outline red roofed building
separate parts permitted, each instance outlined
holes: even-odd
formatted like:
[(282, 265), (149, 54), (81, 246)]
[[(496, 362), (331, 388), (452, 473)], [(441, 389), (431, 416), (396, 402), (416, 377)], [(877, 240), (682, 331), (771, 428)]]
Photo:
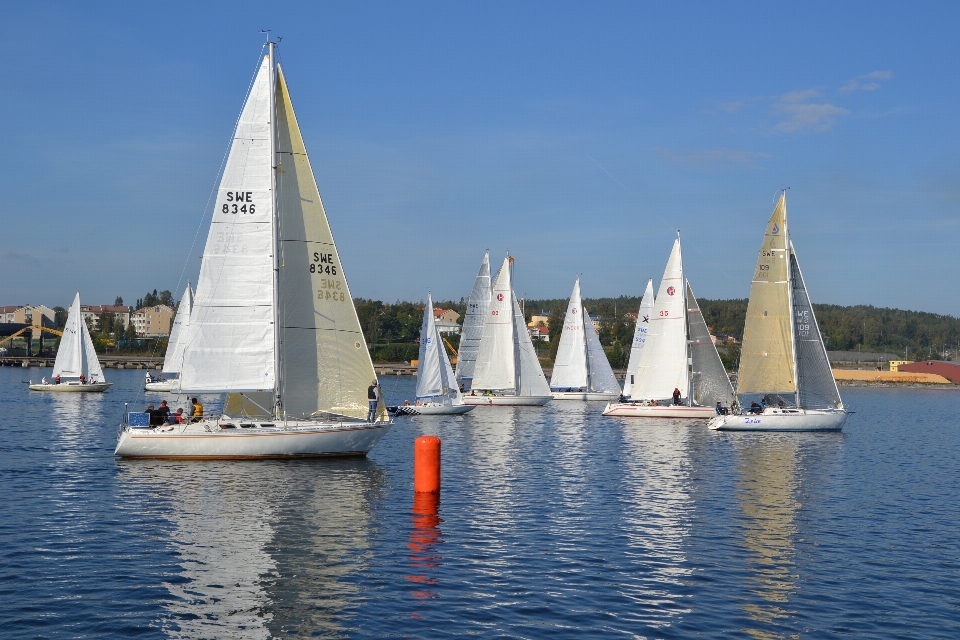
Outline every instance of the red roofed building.
[(460, 314), (452, 310), (448, 309), (444, 309), (434, 308), (434, 315), (436, 320), (455, 323), (459, 320)]
[(960, 383), (960, 362), (953, 362), (928, 360), (928, 361), (917, 362), (898, 365), (897, 372), (922, 373), (927, 373), (939, 375), (949, 380), (954, 383)]

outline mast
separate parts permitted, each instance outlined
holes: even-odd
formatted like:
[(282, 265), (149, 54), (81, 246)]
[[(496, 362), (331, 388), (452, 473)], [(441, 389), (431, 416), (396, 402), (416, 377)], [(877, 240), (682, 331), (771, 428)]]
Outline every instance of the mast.
[(279, 273), (281, 264), (279, 219), (277, 185), (277, 127), (275, 43), (268, 40), (269, 74), (268, 84), (270, 108), (269, 112), (270, 124), (270, 137), (271, 181), (270, 185), (273, 215), (272, 228), (272, 248), (274, 252), (273, 305), (274, 345), (274, 368), (275, 374), (274, 389), (275, 401), (274, 410), (277, 420), (281, 417), (281, 410), (285, 414), (282, 407), (281, 386), (282, 367), (281, 358), (281, 347), (279, 309)]
[(784, 259), (787, 263), (787, 268), (786, 273), (787, 277), (788, 305), (790, 320), (790, 328), (791, 344), (793, 364), (793, 376), (795, 391), (795, 406), (800, 407), (799, 368), (799, 364), (797, 360), (796, 327), (796, 320), (794, 311), (793, 296), (793, 279), (792, 268), (790, 268), (790, 257), (792, 246), (789, 235), (789, 227), (787, 221), (787, 214), (785, 196), (786, 189), (783, 189), (784, 209)]
[[(514, 359), (515, 395), (521, 396), (521, 377), (520, 346), (519, 344), (520, 340), (516, 319), (515, 317), (512, 322), (513, 332), (513, 355)], [(514, 271), (513, 267), (514, 263), (514, 258), (510, 255), (508, 264), (510, 279), (510, 287), (511, 307), (515, 308), (517, 304), (513, 283)]]
[[(681, 252), (680, 269), (680, 277), (683, 299), (684, 328), (685, 364), (685, 368), (687, 380), (687, 406), (692, 406), (693, 388), (692, 390), (693, 382), (691, 370), (692, 366), (690, 348), (690, 338), (689, 315), (687, 312), (687, 299), (686, 294), (687, 286), (687, 282), (683, 273), (682, 253)], [(677, 230), (678, 243), (680, 239), (680, 230)]]

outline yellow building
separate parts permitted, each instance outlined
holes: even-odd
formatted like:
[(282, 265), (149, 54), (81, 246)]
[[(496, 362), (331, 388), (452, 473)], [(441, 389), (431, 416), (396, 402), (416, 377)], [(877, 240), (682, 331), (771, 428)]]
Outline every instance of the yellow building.
[(169, 335), (171, 323), (174, 313), (173, 309), (165, 305), (157, 305), (139, 309), (131, 315), (131, 321), (138, 336), (145, 337), (165, 337)]
[(915, 361), (903, 360), (890, 360), (889, 363), (889, 370), (895, 372), (899, 371), (899, 365), (911, 364)]

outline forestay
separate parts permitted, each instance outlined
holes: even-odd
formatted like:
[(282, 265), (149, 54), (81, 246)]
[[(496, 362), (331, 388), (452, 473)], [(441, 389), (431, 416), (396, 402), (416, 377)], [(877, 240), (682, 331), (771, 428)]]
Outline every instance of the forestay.
[(684, 282), (680, 240), (679, 236), (673, 246), (656, 298), (650, 321), (650, 328), (637, 367), (637, 377), (630, 396), (637, 399), (664, 399), (672, 397), (674, 390), (679, 389), (683, 395), (687, 395), (688, 385), (686, 311), (684, 300)]
[(580, 293), (580, 282), (577, 278), (567, 308), (551, 378), (550, 387), (555, 390), (566, 389), (579, 389), (587, 387), (588, 381), (586, 348), (584, 328), (585, 324)]
[(162, 371), (165, 377), (180, 374), (193, 303), (193, 291), (189, 282), (180, 301), (171, 329)]
[(239, 118), (219, 188), (204, 253), (181, 372), (181, 389), (194, 392), (253, 391), (273, 391), (275, 387), (274, 282), (274, 226), (271, 144), (271, 71), (269, 58), (265, 56)]
[(796, 390), (790, 306), (789, 262), (787, 258), (788, 236), (785, 194), (782, 194), (775, 207), (767, 226), (751, 287), (745, 323), (738, 379), (738, 393), (792, 393)]
[(690, 353), (692, 362), (691, 368), (694, 404), (702, 406), (715, 406), (718, 401), (724, 406), (730, 406), (735, 398), (730, 381), (711, 336), (688, 280), (686, 287), (686, 296)]
[(791, 241), (790, 246), (790, 258), (797, 371), (798, 405), (804, 408), (813, 409), (843, 409), (842, 401), (830, 365), (829, 361), (793, 246)]
[(652, 279), (648, 279), (645, 291), (641, 301), (636, 324), (623, 387), (623, 395), (627, 398), (631, 397), (632, 388), (635, 383), (638, 363), (648, 334), (649, 322), (654, 306), (654, 297)]
[(491, 297), (491, 283), (489, 259), (489, 253), (485, 253), (467, 304), (461, 335), (456, 373), (457, 380), (468, 382), (473, 379), (486, 319)]

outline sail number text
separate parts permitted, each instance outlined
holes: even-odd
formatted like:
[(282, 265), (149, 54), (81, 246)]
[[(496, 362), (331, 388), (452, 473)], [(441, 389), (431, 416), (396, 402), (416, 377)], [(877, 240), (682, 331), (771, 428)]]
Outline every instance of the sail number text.
[(317, 300), (329, 300), (337, 302), (344, 302), (346, 298), (341, 281), (324, 278), (321, 281), (321, 288), (317, 290)]
[(255, 214), (255, 205), (252, 201), (252, 192), (239, 192), (227, 191), (227, 202), (222, 205), (222, 213), (245, 214)]
[(330, 275), (337, 275), (338, 271), (337, 266), (333, 262), (333, 255), (329, 253), (323, 253), (313, 252), (313, 261), (310, 263), (309, 268), (310, 273), (318, 273)]

